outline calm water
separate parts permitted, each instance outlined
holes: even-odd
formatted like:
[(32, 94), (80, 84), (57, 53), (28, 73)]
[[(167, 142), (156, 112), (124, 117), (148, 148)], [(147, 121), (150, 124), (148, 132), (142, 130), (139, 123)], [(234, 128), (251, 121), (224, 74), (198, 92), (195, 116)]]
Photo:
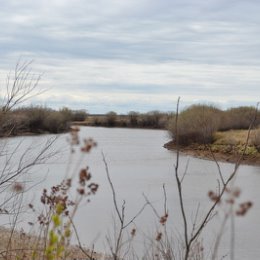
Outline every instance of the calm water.
[[(27, 187), (38, 182), (38, 185), (29, 190), (26, 196), (26, 200), (38, 205), (39, 194), (43, 187), (49, 187), (58, 183), (65, 176), (66, 172), (79, 172), (79, 161), (82, 166), (89, 165), (93, 176), (93, 180), (100, 184), (100, 189), (90, 202), (82, 205), (75, 219), (81, 241), (87, 246), (95, 244), (97, 250), (104, 250), (106, 242), (106, 235), (113, 235), (113, 218), (114, 214), (111, 191), (107, 181), (105, 169), (101, 153), (105, 154), (109, 169), (117, 194), (117, 200), (120, 205), (124, 199), (126, 203), (126, 218), (131, 219), (145, 203), (143, 193), (147, 196), (160, 215), (163, 215), (164, 197), (162, 187), (165, 183), (167, 196), (167, 206), (169, 210), (169, 227), (175, 238), (183, 234), (177, 192), (174, 176), (175, 153), (165, 150), (162, 145), (169, 140), (167, 132), (158, 130), (114, 129), (82, 127), (80, 133), (81, 138), (93, 137), (99, 144), (90, 154), (83, 158), (76, 152), (70, 160), (67, 135), (60, 135), (54, 146), (59, 152), (45, 165), (37, 166), (26, 175)], [(253, 207), (245, 217), (235, 219), (235, 248), (236, 254), (235, 259), (246, 259), (255, 260), (260, 259), (260, 184), (260, 167), (241, 166), (234, 184), (243, 190), (238, 202), (253, 201)], [(210, 205), (207, 195), (208, 190), (216, 190), (218, 174), (216, 164), (210, 161), (197, 159), (182, 155), (180, 159), (180, 175), (184, 172), (187, 166), (187, 172), (183, 184), (184, 199), (189, 225), (193, 223), (198, 205), (200, 210), (197, 219), (200, 220)], [(136, 228), (139, 235), (136, 239), (136, 246), (140, 249), (145, 233), (155, 237), (158, 221), (151, 208), (147, 207), (140, 217), (135, 222)], [(7, 144), (13, 147), (19, 143), (18, 153), (22, 154), (26, 147), (33, 146), (27, 157), (33, 158), (49, 136), (14, 138)], [(217, 234), (223, 211), (220, 207), (219, 213), (212, 221), (203, 235), (205, 245), (210, 249)], [(229, 225), (227, 225), (220, 248), (222, 255), (228, 254), (229, 249), (230, 231)], [(234, 168), (234, 164), (220, 163), (224, 177), (228, 176)], [(20, 155), (15, 155), (13, 159), (16, 164)], [(70, 165), (68, 170), (68, 161), (71, 161)], [(229, 259), (228, 255), (225, 259)]]

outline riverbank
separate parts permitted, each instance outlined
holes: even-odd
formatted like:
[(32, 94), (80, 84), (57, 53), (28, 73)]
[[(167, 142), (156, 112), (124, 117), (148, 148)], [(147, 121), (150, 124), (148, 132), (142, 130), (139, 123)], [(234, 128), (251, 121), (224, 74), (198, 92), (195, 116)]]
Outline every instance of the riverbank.
[[(252, 131), (249, 139), (248, 146), (244, 152), (245, 142), (247, 136), (248, 130), (229, 130), (231, 131), (217, 132), (214, 136), (214, 143), (206, 145), (198, 144), (193, 144), (186, 146), (180, 146), (179, 148), (180, 152), (194, 157), (203, 159), (214, 160), (225, 162), (236, 163), (239, 159), (243, 155), (242, 159), (240, 163), (250, 165), (260, 166), (260, 155), (259, 148), (254, 144), (253, 139), (255, 136), (255, 131)], [(165, 148), (171, 150), (176, 150), (177, 148), (173, 140), (164, 145)]]
[[(214, 151), (214, 158), (212, 154), (212, 153), (208, 147), (194, 144), (186, 147), (179, 147), (180, 152), (186, 155), (189, 155), (197, 158), (211, 160), (215, 160), (223, 162), (236, 163), (240, 157), (242, 155), (241, 154), (234, 152), (229, 152), (227, 151), (231, 148), (229, 147), (224, 145), (220, 147), (219, 151)], [(241, 161), (241, 164), (260, 166), (260, 155), (259, 153), (255, 155), (244, 155)], [(167, 143), (164, 146), (166, 149), (176, 151), (176, 146), (172, 141)]]
[[(26, 234), (23, 230), (17, 231), (13, 231), (13, 235), (11, 230), (0, 226), (0, 238), (1, 236), (0, 245), (0, 259), (5, 259), (6, 256), (9, 260), (24, 259), (36, 259), (42, 255), (44, 246), (44, 242), (35, 235)], [(86, 249), (81, 250), (78, 246), (69, 245), (66, 249), (67, 259), (75, 260), (73, 259), (84, 260), (89, 259), (86, 254), (88, 254), (93, 260), (108, 259), (112, 259), (103, 254), (97, 253), (90, 250)]]
[(27, 135), (54, 134), (64, 133), (68, 131), (72, 122), (84, 121), (87, 116), (86, 112), (82, 111), (78, 111), (72, 110), (65, 108), (58, 110), (54, 110), (49, 108), (37, 106), (38, 107), (25, 107), (14, 110), (4, 112), (0, 110), (0, 137), (20, 136)]

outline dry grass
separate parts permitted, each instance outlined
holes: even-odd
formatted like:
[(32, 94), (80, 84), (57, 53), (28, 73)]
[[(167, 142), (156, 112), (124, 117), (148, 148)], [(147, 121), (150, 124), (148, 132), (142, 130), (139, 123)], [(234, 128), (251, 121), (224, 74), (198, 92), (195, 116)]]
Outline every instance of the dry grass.
[[(248, 130), (233, 130), (217, 132), (214, 135), (214, 142), (208, 146), (198, 144), (194, 144), (187, 146), (182, 146), (180, 149), (183, 153), (191, 155), (199, 158), (210, 159), (212, 160), (212, 153), (208, 150), (209, 146), (214, 154), (216, 159), (220, 161), (225, 161), (229, 162), (236, 163), (239, 157), (244, 153), (243, 161), (242, 159), (241, 164), (260, 165), (260, 128), (252, 130), (250, 136), (248, 146), (244, 152), (245, 143), (247, 138)], [(175, 144), (172, 141), (164, 145), (164, 147), (171, 150), (175, 150), (176, 148)]]
[[(221, 145), (244, 145), (246, 141), (248, 133), (248, 130), (231, 130), (227, 131), (221, 132), (216, 132), (214, 135), (214, 144)], [(253, 140), (255, 137), (258, 130), (252, 130), (250, 136), (249, 141), (249, 145), (253, 145)]]
[[(22, 231), (15, 231), (12, 236), (10, 241), (11, 230), (7, 229), (3, 227), (0, 227), (0, 259), (16, 260), (19, 259), (34, 259), (33, 254), (36, 258), (41, 256), (43, 252), (43, 240), (38, 238), (39, 237), (35, 235), (31, 235), (27, 234)], [(68, 255), (67, 260), (78, 259), (88, 259), (79, 247), (70, 245), (68, 249)], [(84, 249), (89, 255), (92, 255), (92, 260), (106, 259), (110, 259), (102, 254), (94, 252), (91, 252), (91, 250)], [(8, 253), (6, 252), (8, 248)]]

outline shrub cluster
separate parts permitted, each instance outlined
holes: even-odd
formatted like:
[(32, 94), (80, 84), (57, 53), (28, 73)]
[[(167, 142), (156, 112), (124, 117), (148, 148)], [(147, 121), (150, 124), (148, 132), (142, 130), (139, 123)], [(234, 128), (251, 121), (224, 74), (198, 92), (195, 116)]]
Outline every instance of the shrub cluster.
[(32, 107), (20, 108), (12, 111), (6, 112), (0, 112), (0, 118), (1, 124), (0, 133), (2, 136), (6, 134), (11, 135), (16, 135), (26, 133), (60, 133), (69, 130), (70, 122), (75, 121), (83, 121), (87, 116), (86, 111), (73, 111), (67, 108), (63, 108), (58, 111), (49, 108), (37, 106), (30, 106)]
[[(179, 113), (178, 118), (178, 133), (176, 133), (176, 118), (174, 115), (169, 121), (168, 129), (174, 141), (176, 134), (178, 134), (178, 141), (180, 145), (189, 145), (193, 143), (204, 144), (212, 143), (214, 140), (214, 133), (217, 131), (224, 131), (234, 129), (248, 129), (250, 126), (255, 116), (255, 107), (244, 107), (232, 108), (224, 111), (214, 106), (210, 105), (193, 105), (185, 109)], [(256, 119), (254, 123), (254, 127), (260, 126), (260, 113), (258, 112)], [(254, 142), (257, 142), (258, 137), (256, 137)]]
[(220, 117), (221, 111), (217, 108), (213, 106), (199, 105), (194, 105), (184, 110), (179, 114), (178, 122), (178, 126), (176, 129), (176, 116), (173, 116), (170, 121), (169, 128), (171, 134), (174, 139), (177, 134), (178, 136), (179, 144), (186, 145), (193, 143), (209, 143), (213, 141), (213, 133), (218, 129), (220, 122)]
[[(240, 106), (242, 107), (232, 108), (222, 112), (221, 119), (221, 125), (220, 125), (218, 130), (223, 131), (231, 129), (248, 129), (255, 115), (255, 107), (250, 107)], [(258, 115), (256, 119), (256, 125), (260, 125), (260, 113), (258, 113)]]

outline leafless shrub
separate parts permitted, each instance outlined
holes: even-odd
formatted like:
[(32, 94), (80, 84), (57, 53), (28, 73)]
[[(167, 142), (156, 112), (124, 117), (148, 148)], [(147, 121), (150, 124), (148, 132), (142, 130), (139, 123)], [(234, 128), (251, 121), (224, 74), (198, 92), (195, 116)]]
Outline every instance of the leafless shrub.
[(178, 116), (178, 133), (176, 131), (176, 120), (177, 114), (172, 118), (169, 124), (169, 130), (176, 143), (177, 134), (178, 136), (178, 145), (188, 145), (192, 143), (199, 143), (206, 144), (212, 142), (213, 138), (213, 133), (219, 128), (221, 111), (214, 106), (202, 105), (194, 105), (182, 111)]
[(111, 127), (115, 126), (116, 122), (117, 116), (116, 112), (112, 111), (111, 111), (106, 114), (106, 118), (105, 122), (107, 126)]
[[(221, 116), (221, 124), (219, 128), (219, 130), (224, 131), (222, 130), (239, 129), (248, 129), (251, 123), (252, 119), (255, 115), (255, 109), (254, 107), (250, 107), (240, 106), (242, 107), (231, 108), (223, 112)], [(258, 115), (255, 121), (255, 125), (258, 125), (260, 122), (259, 112), (257, 112)]]

